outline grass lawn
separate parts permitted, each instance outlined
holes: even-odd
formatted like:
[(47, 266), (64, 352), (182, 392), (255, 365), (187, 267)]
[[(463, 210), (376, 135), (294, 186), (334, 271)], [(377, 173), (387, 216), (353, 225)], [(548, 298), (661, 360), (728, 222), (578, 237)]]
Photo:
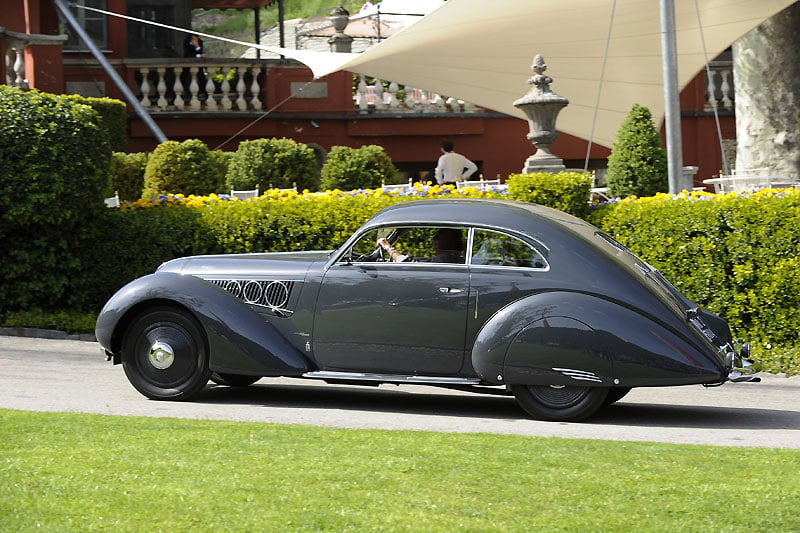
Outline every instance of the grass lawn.
[(234, 422), (43, 413), (0, 410), (0, 531), (294, 531), (299, 530), (466, 531), (800, 531), (800, 451), (560, 439), (497, 435), (337, 429)]

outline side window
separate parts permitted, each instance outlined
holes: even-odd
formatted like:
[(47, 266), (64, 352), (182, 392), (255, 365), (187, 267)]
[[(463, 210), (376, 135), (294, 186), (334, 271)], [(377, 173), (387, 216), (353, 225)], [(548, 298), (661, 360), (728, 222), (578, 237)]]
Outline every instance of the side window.
[(476, 265), (483, 265), (506, 266), (545, 269), (548, 265), (544, 257), (534, 248), (516, 237), (493, 231), (476, 229), (474, 233), (471, 264)]
[[(102, 10), (106, 10), (106, 0), (72, 0), (70, 10), (76, 19), (93, 41), (100, 48), (105, 48), (107, 45), (107, 31), (106, 16), (96, 12), (78, 8), (74, 5), (89, 7)], [(87, 50), (85, 44), (81, 42), (77, 35), (70, 27), (65, 26), (64, 30), (68, 36), (68, 38), (64, 45), (64, 49), (69, 50)]]
[(353, 246), (351, 253), (343, 258), (356, 262), (387, 262), (392, 261), (388, 253), (381, 254), (376, 243), (378, 239), (385, 237), (389, 240), (394, 248), (402, 255), (406, 262), (421, 263), (434, 263), (465, 264), (465, 246), (467, 230), (463, 228), (417, 226), (411, 227), (383, 228), (371, 231), (361, 237)]

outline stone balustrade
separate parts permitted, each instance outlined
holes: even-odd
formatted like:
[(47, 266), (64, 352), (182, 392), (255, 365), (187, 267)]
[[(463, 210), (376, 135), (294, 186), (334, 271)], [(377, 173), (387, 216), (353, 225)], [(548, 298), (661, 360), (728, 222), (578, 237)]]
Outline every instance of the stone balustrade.
[(5, 41), (5, 49), (6, 51), (4, 61), (6, 77), (5, 84), (11, 86), (28, 89), (28, 81), (25, 74), (25, 47), (33, 45), (62, 45), (67, 39), (67, 35), (48, 35), (19, 33), (0, 27), (0, 40)]
[[(121, 62), (131, 89), (145, 109), (152, 113), (246, 113), (263, 112), (267, 110), (266, 88), (270, 67), (262, 60), (240, 59), (224, 60), (191, 59), (128, 59)], [(470, 103), (407, 86), (403, 88), (396, 83), (376, 80), (369, 85), (361, 75), (352, 95), (352, 110), (359, 113), (398, 114), (480, 113), (484, 110)]]
[(407, 86), (401, 90), (399, 85), (393, 81), (386, 84), (380, 79), (375, 80), (371, 85), (367, 83), (364, 76), (360, 75), (353, 98), (355, 107), (360, 113), (460, 113), (475, 113), (484, 111), (473, 104), (450, 97), (446, 98), (435, 93)]
[(732, 61), (714, 61), (709, 63), (710, 77), (706, 74), (706, 99), (704, 107), (705, 111), (713, 111), (715, 101), (718, 111), (734, 111), (734, 95), (733, 72), (733, 65)]
[(129, 71), (128, 80), (133, 80), (132, 90), (145, 108), (152, 113), (171, 113), (258, 112), (264, 109), (265, 96), (264, 87), (266, 72), (263, 62), (251, 60), (200, 60), (190, 59), (182, 60), (171, 59), (167, 60), (128, 60), (124, 62)]

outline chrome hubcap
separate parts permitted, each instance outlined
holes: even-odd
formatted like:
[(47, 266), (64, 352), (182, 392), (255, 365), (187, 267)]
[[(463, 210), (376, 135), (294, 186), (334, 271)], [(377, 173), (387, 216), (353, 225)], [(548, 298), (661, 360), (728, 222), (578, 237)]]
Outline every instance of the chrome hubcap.
[(162, 342), (156, 342), (151, 347), (148, 358), (151, 365), (156, 368), (161, 370), (169, 368), (174, 362), (174, 350), (170, 345)]

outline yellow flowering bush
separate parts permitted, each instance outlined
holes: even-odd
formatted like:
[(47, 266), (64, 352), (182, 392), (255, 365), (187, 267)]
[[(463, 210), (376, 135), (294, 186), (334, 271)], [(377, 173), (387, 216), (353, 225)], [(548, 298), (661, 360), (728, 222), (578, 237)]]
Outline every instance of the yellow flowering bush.
[(224, 194), (211, 194), (207, 196), (176, 194), (166, 194), (147, 199), (140, 199), (133, 202), (121, 202), (122, 210), (132, 210), (165, 206), (203, 207), (222, 202), (248, 202), (269, 201), (273, 202), (302, 201), (327, 201), (345, 198), (382, 199), (389, 198), (398, 201), (448, 197), (471, 198), (507, 198), (507, 192), (501, 187), (491, 187), (484, 190), (476, 187), (469, 187), (459, 190), (450, 185), (424, 185), (417, 182), (412, 188), (385, 190), (381, 188), (344, 191), (337, 189), (320, 192), (312, 192), (306, 189), (301, 192), (282, 189), (268, 189), (258, 198), (244, 200)]

